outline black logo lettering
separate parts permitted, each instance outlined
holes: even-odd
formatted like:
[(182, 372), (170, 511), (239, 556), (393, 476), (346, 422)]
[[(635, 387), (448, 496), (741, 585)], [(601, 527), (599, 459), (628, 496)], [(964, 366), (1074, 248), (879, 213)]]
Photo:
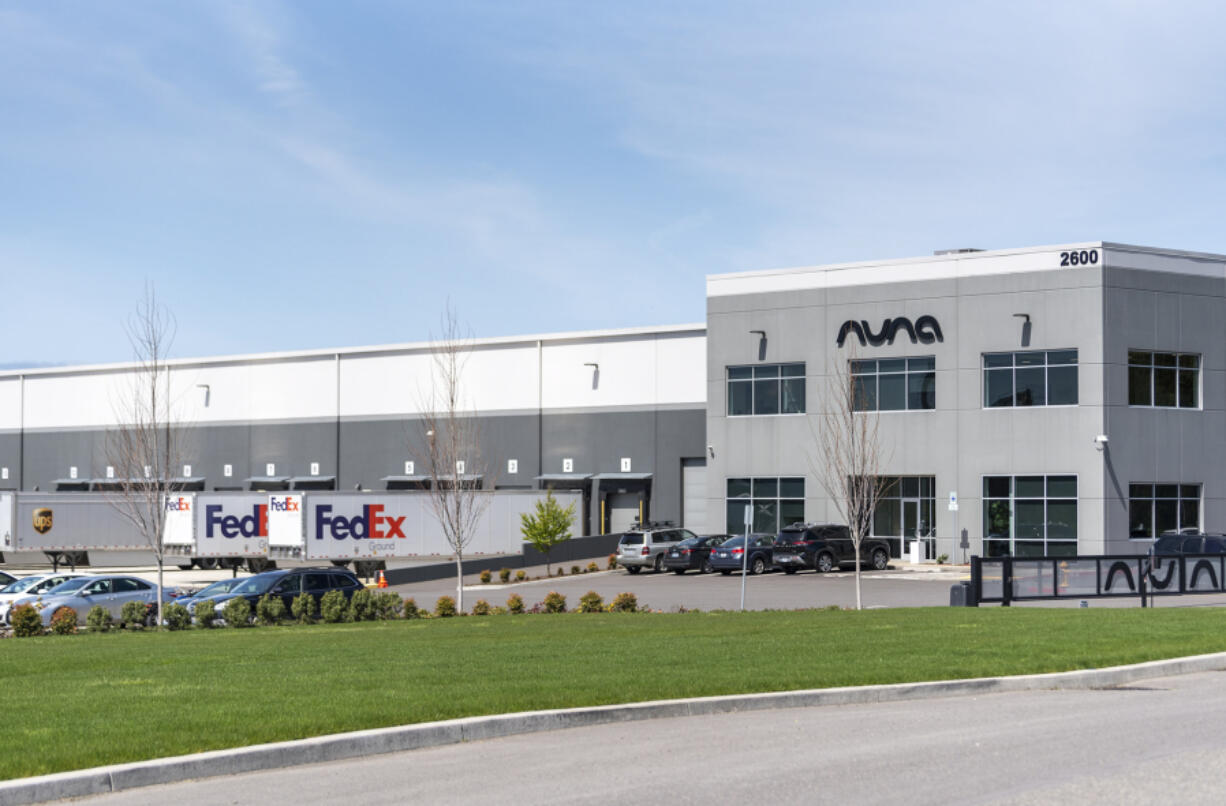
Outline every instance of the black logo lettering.
[(848, 320), (842, 324), (837, 336), (837, 346), (842, 347), (849, 333), (854, 333), (862, 346), (880, 346), (887, 343), (892, 345), (900, 330), (905, 331), (912, 343), (930, 344), (936, 342), (943, 342), (943, 334), (936, 318), (930, 315), (922, 315), (913, 323), (907, 317), (887, 318), (883, 323), (879, 332), (875, 332), (867, 321)]

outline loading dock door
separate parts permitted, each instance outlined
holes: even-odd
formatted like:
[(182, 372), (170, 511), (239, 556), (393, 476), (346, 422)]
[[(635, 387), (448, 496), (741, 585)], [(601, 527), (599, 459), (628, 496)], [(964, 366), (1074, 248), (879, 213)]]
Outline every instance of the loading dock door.
[(706, 460), (701, 458), (695, 459), (682, 459), (682, 470), (683, 518), (682, 525), (691, 531), (700, 534), (707, 533)]
[(639, 493), (615, 493), (608, 496), (608, 500), (610, 528), (610, 533), (616, 533), (626, 531), (639, 517), (639, 504), (641, 497)]

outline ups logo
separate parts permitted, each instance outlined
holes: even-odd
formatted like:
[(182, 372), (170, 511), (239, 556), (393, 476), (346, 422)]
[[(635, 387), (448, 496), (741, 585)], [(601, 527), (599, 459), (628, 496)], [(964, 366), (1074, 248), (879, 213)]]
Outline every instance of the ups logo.
[(53, 511), (49, 508), (37, 508), (32, 512), (33, 527), (39, 534), (45, 534), (51, 530), (53, 525)]

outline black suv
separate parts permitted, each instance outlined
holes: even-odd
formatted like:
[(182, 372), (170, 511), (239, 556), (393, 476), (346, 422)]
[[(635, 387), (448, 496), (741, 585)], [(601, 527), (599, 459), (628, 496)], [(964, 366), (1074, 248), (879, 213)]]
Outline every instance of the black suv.
[(251, 576), (226, 593), (212, 599), (219, 614), (225, 602), (232, 598), (243, 597), (254, 607), (260, 598), (266, 594), (280, 597), (289, 612), (294, 598), (303, 593), (311, 594), (317, 601), (325, 594), (332, 590), (340, 590), (348, 600), (355, 592), (364, 588), (357, 576), (347, 569), (331, 567), (309, 567), (301, 568), (273, 570)]
[(1182, 555), (1203, 555), (1226, 554), (1226, 536), (1203, 534), (1199, 533), (1191, 534), (1185, 533), (1165, 533), (1156, 540), (1153, 549), (1154, 555), (1159, 556)]
[[(794, 524), (781, 530), (774, 545), (773, 558), (774, 565), (783, 569), (785, 573), (792, 574), (803, 568), (811, 568), (820, 573), (826, 573), (846, 564), (851, 564), (856, 562), (848, 527), (836, 524)], [(889, 566), (889, 545), (878, 539), (864, 538), (861, 543), (860, 562), (870, 565), (874, 570), (884, 570)]]

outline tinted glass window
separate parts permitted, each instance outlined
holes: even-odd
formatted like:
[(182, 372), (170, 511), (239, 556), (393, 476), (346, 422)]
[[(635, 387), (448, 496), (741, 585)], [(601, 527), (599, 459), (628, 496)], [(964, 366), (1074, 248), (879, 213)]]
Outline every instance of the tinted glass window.
[(619, 541), (619, 545), (641, 545), (644, 541), (644, 537), (642, 533), (627, 533), (622, 536)]
[(132, 592), (152, 589), (150, 585), (140, 580), (128, 578), (114, 580), (114, 588), (116, 592)]
[(106, 579), (104, 580), (97, 580), (89, 583), (85, 588), (83, 592), (92, 595), (110, 593), (112, 585), (111, 580)]
[(342, 589), (352, 587), (356, 584), (360, 584), (356, 579), (346, 574), (336, 573), (330, 574), (331, 580), (331, 587)]
[(304, 589), (312, 591), (328, 589), (329, 585), (329, 574), (312, 573), (305, 575)]

